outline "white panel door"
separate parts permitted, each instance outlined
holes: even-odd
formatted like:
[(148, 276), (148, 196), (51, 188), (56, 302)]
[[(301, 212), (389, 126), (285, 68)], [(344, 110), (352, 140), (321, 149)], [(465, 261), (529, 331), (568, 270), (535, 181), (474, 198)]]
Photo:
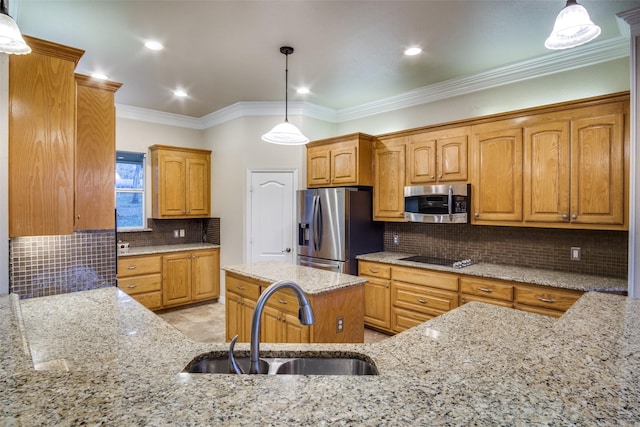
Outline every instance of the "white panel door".
[(249, 233), (250, 257), (249, 262), (272, 261), (279, 261), (287, 263), (293, 263), (294, 233), (294, 220), (295, 216), (294, 207), (295, 193), (293, 183), (293, 171), (271, 171), (267, 172), (259, 171), (252, 171), (250, 183), (250, 217), (249, 221), (250, 227)]

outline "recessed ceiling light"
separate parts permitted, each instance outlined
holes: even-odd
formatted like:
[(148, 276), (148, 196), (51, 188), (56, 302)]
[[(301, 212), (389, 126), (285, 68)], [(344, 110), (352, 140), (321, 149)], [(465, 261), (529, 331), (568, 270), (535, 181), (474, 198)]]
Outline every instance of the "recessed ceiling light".
[(310, 92), (309, 88), (303, 87), (301, 87), (297, 89), (297, 93), (300, 94), (306, 94), (310, 93)]
[(178, 90), (180, 89), (173, 91), (173, 94), (178, 97), (187, 97), (188, 95), (188, 93), (183, 90)]
[(409, 47), (411, 48), (407, 48), (404, 52), (405, 55), (410, 56), (414, 56), (420, 54), (422, 51), (423, 50), (419, 47)]
[(92, 77), (96, 79), (103, 80), (108, 80), (109, 78), (108, 76), (102, 73), (96, 72), (97, 73), (92, 73), (91, 76)]
[(152, 40), (147, 40), (144, 45), (149, 49), (158, 51), (163, 49), (164, 47), (160, 42)]

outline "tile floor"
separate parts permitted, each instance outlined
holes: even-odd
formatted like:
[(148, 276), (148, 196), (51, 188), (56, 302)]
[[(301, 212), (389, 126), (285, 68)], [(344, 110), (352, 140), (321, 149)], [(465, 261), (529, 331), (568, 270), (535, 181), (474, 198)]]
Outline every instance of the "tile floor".
[[(195, 341), (202, 342), (225, 342), (225, 306), (217, 302), (188, 307), (157, 313), (161, 318)], [(389, 336), (372, 330), (366, 329), (364, 338), (366, 343), (382, 341)]]

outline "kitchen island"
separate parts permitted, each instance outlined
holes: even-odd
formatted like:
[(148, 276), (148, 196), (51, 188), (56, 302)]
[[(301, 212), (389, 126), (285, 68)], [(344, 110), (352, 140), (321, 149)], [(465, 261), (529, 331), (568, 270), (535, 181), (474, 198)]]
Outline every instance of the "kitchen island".
[[(586, 293), (560, 320), (480, 303), (471, 303), (377, 344), (262, 345), (262, 357), (285, 351), (297, 354), (319, 351), (358, 352), (376, 363), (380, 376), (291, 376), (191, 374), (180, 373), (190, 360), (204, 352), (224, 352), (228, 345), (195, 343), (118, 289), (108, 288), (20, 301), (16, 295), (0, 296), (2, 363), (0, 370), (0, 425), (68, 425), (91, 424), (120, 425), (445, 425), (558, 425), (637, 424), (640, 420), (640, 301), (616, 295)], [(247, 345), (239, 345), (238, 352), (247, 352)]]

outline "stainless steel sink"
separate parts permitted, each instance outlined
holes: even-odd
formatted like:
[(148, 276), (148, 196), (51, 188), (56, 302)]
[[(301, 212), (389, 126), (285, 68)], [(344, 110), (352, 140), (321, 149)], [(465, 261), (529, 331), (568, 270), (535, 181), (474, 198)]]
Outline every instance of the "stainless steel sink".
[(275, 374), (304, 375), (378, 375), (377, 367), (372, 363), (363, 360), (352, 358), (296, 358), (281, 364)]
[[(355, 355), (351, 357), (344, 357), (329, 353), (323, 357), (316, 354), (308, 357), (302, 356), (270, 358), (260, 358), (260, 373), (272, 375), (378, 375), (378, 370), (374, 363), (366, 360), (364, 355)], [(203, 373), (212, 374), (231, 374), (228, 364), (228, 353), (218, 355), (207, 354), (198, 356), (186, 366), (183, 372), (193, 374)], [(236, 360), (245, 372), (249, 372), (250, 361), (249, 357), (236, 357)]]

